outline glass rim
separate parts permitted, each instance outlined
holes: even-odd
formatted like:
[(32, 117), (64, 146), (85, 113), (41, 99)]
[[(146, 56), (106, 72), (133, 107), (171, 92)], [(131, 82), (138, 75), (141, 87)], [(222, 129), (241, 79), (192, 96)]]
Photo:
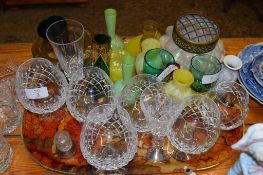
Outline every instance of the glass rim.
[[(206, 95), (198, 94), (192, 94), (184, 99), (185, 105), (183, 109), (185, 109), (190, 103), (190, 105), (193, 104), (193, 100), (192, 99), (196, 100), (200, 100), (204, 102), (205, 103), (209, 103), (209, 105), (215, 107), (213, 110), (217, 115), (218, 116), (220, 116), (220, 111), (215, 101), (210, 97)], [(219, 123), (220, 123), (220, 119), (219, 119)], [(219, 118), (220, 118), (221, 117), (217, 117)]]
[[(64, 19), (56, 21), (49, 26), (46, 31), (46, 36), (49, 42), (53, 43), (51, 44), (60, 45), (67, 45), (75, 43), (82, 39), (84, 36), (85, 30), (83, 24), (76, 20), (72, 19)], [(70, 21), (75, 23), (79, 25), (80, 25), (80, 26), (82, 29), (81, 35), (75, 40), (70, 42), (64, 43), (58, 43), (53, 41), (48, 35), (48, 33), (51, 27), (52, 27), (56, 24), (61, 22), (64, 21)]]
[(49, 64), (49, 66), (54, 64), (49, 60), (47, 58), (39, 57), (33, 57), (31, 58), (30, 58), (21, 63), (17, 68), (16, 73), (16, 75), (19, 73), (24, 71), (23, 67), (24, 68), (28, 68), (33, 64), (31, 63), (35, 63), (37, 61), (45, 62)]
[[(192, 66), (193, 69), (197, 71), (202, 73), (203, 74), (208, 75), (212, 75), (216, 74), (220, 72), (222, 68), (222, 66), (219, 60), (214, 56), (207, 54), (200, 54), (193, 56), (191, 60), (190, 69)], [(214, 58), (212, 59), (216, 60), (217, 64), (220, 66), (218, 71), (216, 73), (210, 74), (206, 74), (205, 72), (198, 70), (193, 64), (193, 62), (198, 56), (202, 56), (200, 55), (205, 56), (209, 56), (209, 58)]]
[(166, 68), (162, 69), (160, 69), (156, 68), (149, 64), (146, 58), (147, 54), (151, 51), (157, 50), (164, 51), (170, 55), (173, 59), (173, 60), (175, 64), (175, 60), (172, 54), (168, 51), (164, 49), (160, 48), (154, 48), (149, 50), (145, 53), (144, 58), (144, 60), (147, 65), (152, 68), (156, 70), (162, 71)]
[[(229, 85), (231, 89), (233, 89), (235, 85), (236, 86), (240, 88), (244, 91), (245, 95), (245, 99), (247, 100), (246, 103), (249, 104), (249, 93), (248, 91), (243, 84), (239, 83), (235, 81), (222, 81), (221, 83), (220, 81), (216, 87), (217, 89), (217, 87), (221, 89), (224, 89), (224, 86), (222, 85), (227, 85), (227, 86)], [(233, 86), (230, 86), (231, 85)]]

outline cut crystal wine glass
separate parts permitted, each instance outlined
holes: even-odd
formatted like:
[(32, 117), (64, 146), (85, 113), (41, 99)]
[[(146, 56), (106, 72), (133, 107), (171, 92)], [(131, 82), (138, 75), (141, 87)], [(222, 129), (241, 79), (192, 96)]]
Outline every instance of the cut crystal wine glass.
[(141, 109), (140, 102), (140, 96), (144, 89), (151, 84), (157, 82), (157, 77), (154, 76), (149, 74), (140, 74), (133, 77), (124, 88), (121, 93), (118, 103), (129, 112), (133, 125), (134, 125), (138, 132), (144, 132), (148, 131), (148, 130), (144, 114)]
[(99, 68), (95, 67), (84, 67), (78, 71), (73, 74), (68, 87), (67, 92), (67, 96), (66, 103), (69, 110), (73, 117), (75, 117), (78, 121), (82, 122), (86, 119), (89, 112), (95, 107), (102, 104), (111, 103), (115, 103), (116, 99), (115, 98), (113, 83), (105, 72)]
[(220, 126), (222, 130), (230, 130), (238, 127), (242, 125), (247, 116), (249, 109), (249, 96), (247, 90), (243, 86), (238, 83), (234, 82), (223, 81), (216, 85), (209, 94), (213, 96), (214, 96), (214, 100), (220, 110), (221, 118), (221, 124)]
[(128, 164), (128, 162), (132, 160), (134, 156), (137, 151), (137, 146), (138, 142), (137, 133), (130, 120), (128, 112), (123, 108), (121, 106), (117, 106), (113, 104), (103, 104), (92, 109), (89, 113), (86, 119), (83, 127), (81, 132), (80, 141), (80, 146), (82, 153), (84, 157), (88, 162), (90, 164), (94, 166), (100, 170), (115, 170), (120, 168)]
[(183, 102), (180, 100), (175, 101), (168, 97), (164, 90), (164, 82), (158, 82), (152, 84), (145, 88), (140, 97), (140, 104), (146, 120), (150, 132), (154, 135), (153, 142), (154, 147), (149, 150), (148, 149), (147, 158), (155, 162), (164, 162), (168, 159), (167, 153), (163, 149), (163, 138), (167, 135), (169, 130), (167, 126), (171, 120), (175, 120), (182, 110), (183, 106)]
[(33, 58), (28, 60), (20, 65), (16, 73), (16, 93), (19, 100), (25, 108), (34, 113), (42, 114), (52, 112), (56, 110), (62, 106), (65, 102), (66, 94), (65, 90), (68, 84), (66, 78), (62, 72), (54, 65), (47, 59), (38, 57), (39, 58)]
[(185, 104), (184, 108), (178, 118), (172, 121), (169, 126), (170, 129), (169, 134), (169, 139), (173, 146), (177, 148), (180, 151), (189, 154), (199, 154), (205, 152), (214, 145), (216, 141), (219, 136), (220, 130), (220, 114), (219, 110), (217, 106), (213, 100), (206, 96), (200, 95), (195, 94), (190, 96), (185, 99)]
[(10, 133), (15, 130), (20, 123), (21, 121), (22, 115), (22, 111), (20, 110), (19, 109), (16, 103), (14, 96), (13, 89), (11, 86), (11, 84), (5, 81), (0, 81), (0, 134), (5, 134)]

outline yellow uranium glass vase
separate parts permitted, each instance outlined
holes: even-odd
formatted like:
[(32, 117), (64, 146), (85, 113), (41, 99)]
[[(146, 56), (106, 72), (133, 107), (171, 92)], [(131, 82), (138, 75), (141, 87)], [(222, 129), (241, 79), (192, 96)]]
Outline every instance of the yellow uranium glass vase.
[(173, 80), (172, 80), (165, 85), (165, 90), (167, 94), (171, 97), (175, 99), (182, 99), (192, 94), (191, 86), (192, 82), (193, 84), (194, 78), (191, 72), (185, 69), (178, 69), (173, 72)]

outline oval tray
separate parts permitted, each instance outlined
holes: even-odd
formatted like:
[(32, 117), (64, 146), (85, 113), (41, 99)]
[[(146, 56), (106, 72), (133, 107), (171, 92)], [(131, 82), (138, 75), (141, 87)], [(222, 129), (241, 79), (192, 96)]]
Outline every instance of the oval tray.
[[(26, 110), (24, 113), (22, 131), (23, 140), (26, 148), (34, 160), (42, 166), (48, 169), (65, 174), (71, 174), (88, 173), (92, 171), (92, 167), (87, 164), (86, 160), (82, 157), (79, 145), (79, 141), (82, 124), (73, 118), (65, 107), (63, 107), (52, 113), (44, 115), (35, 114)], [(177, 161), (171, 156), (167, 163), (155, 163), (144, 160), (148, 148), (151, 147), (151, 134), (140, 134), (139, 137), (138, 151), (135, 157), (128, 165), (128, 174), (145, 174), (182, 172), (185, 165), (194, 170), (201, 170), (210, 168), (216, 166), (230, 158), (234, 153), (230, 146), (241, 138), (243, 134), (243, 127), (240, 127), (233, 130), (227, 131), (222, 131), (220, 136), (215, 145), (208, 151), (202, 154), (196, 155), (183, 155), (188, 159), (185, 161)], [(65, 159), (60, 158), (53, 143), (54, 135), (59, 130), (68, 130), (76, 146), (76, 152), (71, 158)], [(172, 147), (166, 139), (164, 148), (172, 155), (177, 152)]]
[[(52, 113), (42, 115), (33, 113), (25, 110), (23, 118), (22, 127), (22, 135), (25, 146), (30, 154), (34, 160), (42, 166), (51, 170), (62, 173), (67, 174), (75, 174), (81, 172), (87, 172), (90, 168), (85, 160), (82, 155), (79, 144), (80, 133), (82, 124), (77, 121), (73, 118), (65, 107), (63, 107), (58, 110)], [(76, 147), (76, 151), (74, 155), (70, 158), (64, 159), (59, 156), (53, 143), (54, 135), (59, 130), (66, 130), (69, 132), (72, 139)]]

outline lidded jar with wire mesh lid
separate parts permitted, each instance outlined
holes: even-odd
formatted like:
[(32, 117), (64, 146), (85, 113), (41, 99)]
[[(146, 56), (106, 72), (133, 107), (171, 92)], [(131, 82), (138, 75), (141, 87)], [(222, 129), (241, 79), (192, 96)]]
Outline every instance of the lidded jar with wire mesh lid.
[(161, 46), (167, 50), (172, 53), (177, 63), (179, 63), (183, 68), (188, 69), (190, 65), (191, 59), (194, 55), (206, 53), (215, 57), (222, 61), (224, 54), (224, 47), (223, 43), (219, 38), (220, 31), (218, 25), (214, 22), (206, 17), (195, 14), (190, 14), (181, 17), (176, 20), (174, 26), (168, 26), (166, 30), (166, 34), (160, 38)]

